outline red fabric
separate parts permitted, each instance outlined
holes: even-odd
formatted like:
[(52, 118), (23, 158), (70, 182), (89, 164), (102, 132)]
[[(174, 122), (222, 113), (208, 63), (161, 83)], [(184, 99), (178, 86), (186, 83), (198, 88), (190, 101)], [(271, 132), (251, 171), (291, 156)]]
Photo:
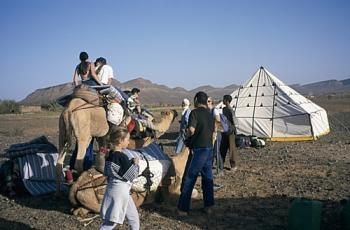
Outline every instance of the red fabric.
[(109, 150), (108, 149), (107, 147), (100, 147), (99, 152), (103, 154), (107, 154)]
[(66, 182), (68, 183), (72, 183), (73, 182), (73, 178), (72, 171), (70, 170), (68, 170), (64, 173), (66, 173), (65, 178), (66, 176)]
[(133, 119), (132, 119), (127, 126), (129, 133), (131, 133), (131, 131), (135, 128), (136, 124), (135, 120)]

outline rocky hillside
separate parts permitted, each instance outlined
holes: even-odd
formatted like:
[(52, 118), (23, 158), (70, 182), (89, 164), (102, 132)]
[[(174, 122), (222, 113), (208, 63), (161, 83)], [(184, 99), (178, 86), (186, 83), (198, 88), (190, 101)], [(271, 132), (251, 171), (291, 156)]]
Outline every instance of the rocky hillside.
[[(171, 88), (167, 86), (154, 83), (148, 80), (142, 78), (138, 78), (122, 83), (113, 79), (112, 84), (116, 87), (122, 88), (124, 90), (130, 90), (135, 87), (141, 89), (141, 97), (142, 103), (149, 105), (176, 105), (180, 104), (183, 98), (187, 98), (192, 99), (196, 92), (202, 90), (206, 92), (211, 96), (218, 100), (225, 94), (229, 94), (235, 90), (239, 86), (235, 85), (231, 85), (227, 87), (223, 88), (216, 88), (209, 86), (198, 87), (198, 88), (191, 90), (187, 90), (181, 87)], [(26, 97), (26, 98), (20, 102), (24, 104), (37, 105), (46, 104), (54, 101), (58, 98), (64, 95), (71, 93), (73, 89), (73, 85), (69, 83), (59, 85), (40, 89), (38, 89)]]
[[(216, 100), (220, 100), (224, 94), (229, 94), (239, 87), (234, 84), (222, 88), (210, 86), (210, 85), (201, 86), (191, 90), (187, 90), (181, 87), (171, 88), (167, 86), (154, 83), (148, 80), (142, 78), (138, 78), (123, 83), (114, 80), (112, 84), (125, 90), (130, 90), (134, 87), (140, 88), (141, 90), (142, 103), (149, 105), (178, 105), (183, 98), (187, 98), (192, 99), (196, 92), (200, 91), (204, 91)], [(350, 79), (340, 80), (342, 81), (334, 80), (323, 81), (304, 85), (292, 85), (291, 87), (304, 95), (318, 95), (328, 93), (338, 93), (348, 91), (350, 91)], [(73, 85), (69, 83), (59, 85), (40, 89), (38, 89), (26, 97), (21, 103), (25, 104), (36, 105), (46, 104), (54, 101), (61, 96), (71, 93), (73, 89)]]

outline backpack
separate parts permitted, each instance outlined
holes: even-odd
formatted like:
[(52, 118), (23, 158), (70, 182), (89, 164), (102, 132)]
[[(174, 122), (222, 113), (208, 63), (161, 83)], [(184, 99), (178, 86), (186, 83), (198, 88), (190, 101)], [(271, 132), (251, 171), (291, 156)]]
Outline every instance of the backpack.
[(248, 136), (242, 135), (244, 134), (240, 134), (235, 136), (236, 147), (239, 148), (246, 148), (251, 147), (251, 138)]
[(231, 124), (231, 123), (225, 115), (221, 113), (220, 116), (220, 122), (223, 129), (223, 133), (227, 134), (231, 134), (236, 133), (236, 129), (234, 125)]

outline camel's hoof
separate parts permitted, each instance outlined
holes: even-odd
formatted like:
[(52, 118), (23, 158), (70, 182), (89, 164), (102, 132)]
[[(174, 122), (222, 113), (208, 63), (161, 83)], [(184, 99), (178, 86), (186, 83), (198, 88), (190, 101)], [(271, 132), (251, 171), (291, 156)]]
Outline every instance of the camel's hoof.
[(78, 217), (85, 218), (89, 212), (87, 209), (81, 207), (79, 208), (78, 208), (74, 210), (73, 211), (73, 215)]

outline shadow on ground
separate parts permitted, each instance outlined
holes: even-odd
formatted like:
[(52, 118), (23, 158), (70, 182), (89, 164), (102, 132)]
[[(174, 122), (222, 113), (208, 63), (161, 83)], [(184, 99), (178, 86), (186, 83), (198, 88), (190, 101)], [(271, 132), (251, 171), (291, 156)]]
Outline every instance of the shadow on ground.
[[(164, 205), (159, 205), (151, 204), (143, 206), (143, 209), (147, 210), (151, 213), (155, 212), (164, 217), (173, 219), (177, 222), (185, 222), (191, 225), (195, 225), (201, 229), (271, 229), (288, 229), (288, 211), (294, 198), (283, 196), (275, 196), (263, 198), (259, 197), (239, 198), (224, 198), (216, 199), (212, 214), (206, 214), (201, 211), (202, 205), (202, 200), (197, 200), (192, 203), (193, 208), (188, 217), (181, 217), (176, 214), (176, 206), (171, 207)], [(323, 208), (321, 225), (321, 229), (327, 229), (331, 230), (338, 229), (342, 229), (340, 221), (340, 214), (341, 206), (339, 202), (329, 201), (323, 201)]]
[(33, 228), (25, 224), (19, 222), (6, 220), (2, 218), (0, 218), (0, 229), (7, 230), (34, 230), (37, 228)]

